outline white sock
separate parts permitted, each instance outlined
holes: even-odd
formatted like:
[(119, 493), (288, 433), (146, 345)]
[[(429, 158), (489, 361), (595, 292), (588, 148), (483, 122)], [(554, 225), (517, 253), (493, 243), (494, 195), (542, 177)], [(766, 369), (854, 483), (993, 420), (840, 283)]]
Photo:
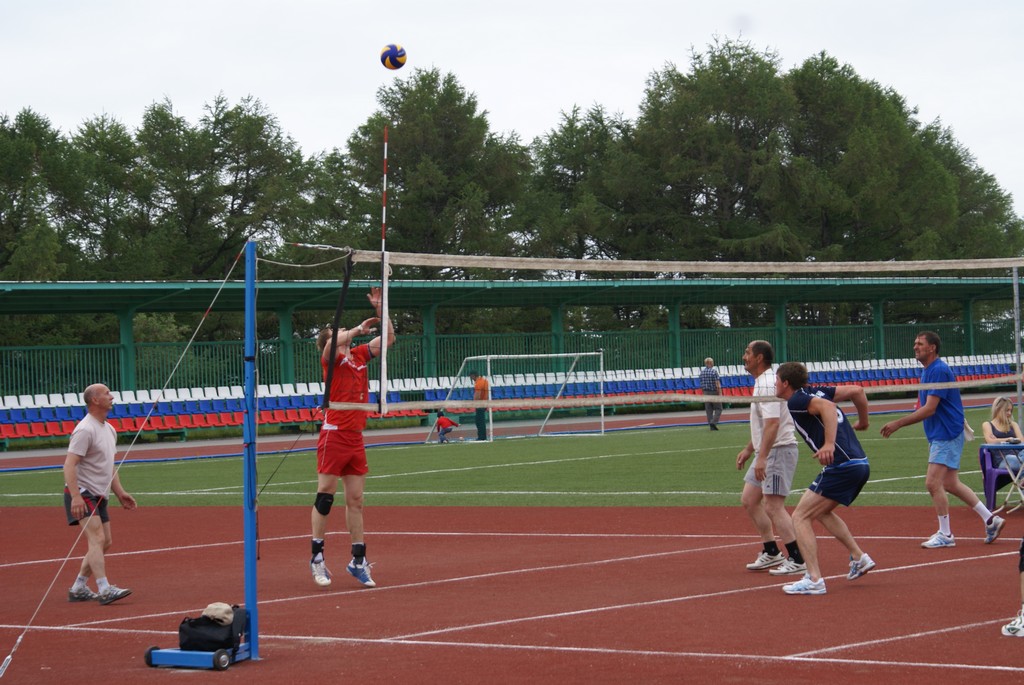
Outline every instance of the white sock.
[(992, 513), (986, 506), (983, 502), (979, 501), (973, 508), (976, 513), (981, 517), (983, 521), (987, 524), (992, 517)]
[(108, 581), (106, 577), (96, 579), (98, 591), (101, 594), (105, 592), (109, 587)]
[(950, 518), (948, 514), (944, 516), (938, 516), (939, 528), (941, 533), (946, 536), (952, 536), (950, 524)]
[(79, 590), (87, 587), (87, 583), (88, 577), (80, 575), (76, 577), (76, 579), (72, 587), (72, 590)]

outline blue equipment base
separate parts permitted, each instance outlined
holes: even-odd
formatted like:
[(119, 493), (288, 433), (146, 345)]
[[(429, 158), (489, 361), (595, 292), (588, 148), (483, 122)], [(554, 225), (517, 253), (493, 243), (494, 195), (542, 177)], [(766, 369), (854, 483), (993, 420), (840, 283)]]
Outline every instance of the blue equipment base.
[(233, 657), (230, 650), (224, 649), (213, 651), (201, 651), (183, 650), (175, 648), (163, 649), (152, 647), (145, 653), (145, 661), (147, 665), (152, 667), (165, 666), (219, 670), (226, 670), (231, 664), (250, 659), (251, 655), (248, 642), (243, 642)]

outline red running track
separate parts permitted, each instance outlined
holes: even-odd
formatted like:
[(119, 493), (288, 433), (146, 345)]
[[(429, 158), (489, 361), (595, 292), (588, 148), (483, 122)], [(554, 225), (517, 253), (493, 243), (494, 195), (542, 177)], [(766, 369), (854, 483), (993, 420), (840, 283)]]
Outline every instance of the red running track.
[(173, 684), (183, 676), (218, 683), (368, 680), (408, 683), (725, 682), (857, 684), (894, 681), (904, 685), (1024, 679), (1017, 642), (998, 633), (1018, 607), (1017, 544), (1024, 527), (1020, 516), (1011, 517), (1001, 540), (984, 546), (977, 517), (962, 507), (952, 510), (959, 546), (951, 550), (923, 550), (918, 543), (935, 528), (930, 508), (857, 507), (842, 513), (862, 545), (878, 562), (878, 568), (855, 582), (846, 581), (847, 555), (833, 539), (818, 538), (829, 594), (813, 597), (783, 595), (781, 579), (744, 569), (760, 548), (740, 508), (371, 508), (367, 512), (369, 550), (379, 588), (363, 589), (344, 573), (348, 536), (331, 534), (326, 552), (336, 580), (327, 590), (315, 587), (308, 571), (308, 507), (263, 507), (260, 512), (259, 588), (260, 660), (241, 662), (216, 675), (144, 666), (144, 653), (149, 646), (176, 647), (176, 625), (212, 601), (243, 602), (242, 515), (236, 508), (154, 508), (113, 512), (115, 541), (107, 562), (112, 582), (133, 588), (135, 594), (113, 605), (69, 604), (65, 597), (85, 544), (75, 545), (72, 562), (59, 569), (77, 531), (63, 525), (60, 508), (6, 508), (0, 574), (0, 656), (7, 656), (38, 606), (38, 612), (9, 666), (4, 683), (132, 682)]

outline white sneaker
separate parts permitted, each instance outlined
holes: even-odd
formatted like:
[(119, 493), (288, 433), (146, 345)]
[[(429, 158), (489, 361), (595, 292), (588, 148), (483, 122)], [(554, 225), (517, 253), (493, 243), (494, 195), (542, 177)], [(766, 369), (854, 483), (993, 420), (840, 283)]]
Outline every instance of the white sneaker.
[(754, 561), (746, 565), (747, 570), (761, 570), (780, 565), (785, 561), (785, 557), (781, 553), (774, 555), (769, 554), (766, 552), (762, 551)]
[(850, 559), (850, 570), (847, 577), (848, 580), (854, 580), (862, 576), (875, 567), (875, 563), (868, 554), (864, 553), (859, 560), (853, 560), (852, 555)]
[(769, 574), (773, 576), (795, 574), (801, 574), (806, 573), (807, 568), (805, 563), (797, 563), (790, 557), (788, 557), (779, 565), (769, 570)]
[(986, 536), (984, 540), (985, 544), (991, 544), (997, 539), (1005, 523), (1004, 519), (998, 516), (992, 516), (992, 523), (985, 525)]
[(320, 562), (310, 562), (310, 566), (313, 578), (317, 585), (324, 587), (331, 585), (331, 575), (328, 569), (327, 569), (325, 561), (321, 560)]
[(364, 559), (363, 564), (356, 564), (354, 558), (346, 567), (347, 571), (361, 583), (367, 587), (375, 587), (376, 585), (371, 576), (371, 568), (372, 564)]
[(806, 595), (821, 595), (826, 594), (826, 590), (825, 583), (823, 578), (816, 581), (811, 580), (809, 574), (805, 574), (804, 577), (795, 583), (784, 585), (782, 589), (787, 594), (793, 595), (797, 594)]
[(1010, 623), (1002, 627), (1001, 632), (1003, 636), (1020, 637), (1024, 637), (1024, 607), (1021, 610)]
[(940, 531), (934, 534), (927, 540), (921, 543), (921, 547), (930, 549), (939, 548), (951, 548), (956, 546), (955, 540), (953, 535), (946, 536)]

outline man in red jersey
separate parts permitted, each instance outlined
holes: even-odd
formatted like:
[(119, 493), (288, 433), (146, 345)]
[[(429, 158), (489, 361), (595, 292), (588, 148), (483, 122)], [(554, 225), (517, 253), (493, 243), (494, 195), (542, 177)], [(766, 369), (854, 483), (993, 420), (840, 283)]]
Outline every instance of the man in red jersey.
[[(342, 482), (345, 499), (345, 516), (351, 542), (352, 558), (346, 570), (366, 587), (374, 587), (364, 541), (363, 508), (363, 493), (368, 468), (363, 437), (367, 414), (364, 410), (328, 410), (320, 434), (317, 449), (317, 493), (311, 514), (312, 530), (312, 555), (310, 566), (314, 581), (321, 586), (330, 586), (331, 575), (326, 565), (323, 552), (327, 518), (333, 504), (339, 478)], [(390, 320), (385, 323), (384, 337), (375, 337), (368, 343), (352, 347), (352, 341), (358, 336), (369, 334), (381, 320), (381, 288), (371, 288), (368, 299), (378, 315), (364, 320), (357, 328), (336, 330), (325, 328), (318, 336), (317, 344), (326, 380), (328, 364), (334, 363), (329, 398), (331, 402), (368, 403), (369, 399), (367, 364), (375, 357), (379, 356), (384, 345), (390, 347), (396, 340)], [(332, 335), (336, 341), (334, 360), (330, 359)]]

